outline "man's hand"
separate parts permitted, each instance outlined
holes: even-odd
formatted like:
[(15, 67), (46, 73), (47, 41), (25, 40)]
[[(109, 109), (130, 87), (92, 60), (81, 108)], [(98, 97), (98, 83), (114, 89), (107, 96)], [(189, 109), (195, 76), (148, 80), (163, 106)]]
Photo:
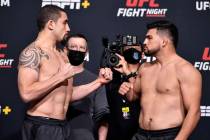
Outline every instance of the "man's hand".
[(114, 66), (114, 69), (121, 73), (126, 75), (130, 74), (130, 72), (128, 68), (128, 65), (123, 56), (122, 56), (118, 54), (115, 54), (120, 58), (119, 63), (115, 68)]
[(118, 92), (122, 95), (124, 96), (125, 95), (132, 89), (133, 89), (133, 85), (131, 83), (127, 82), (123, 82), (120, 87)]
[(101, 84), (105, 84), (111, 81), (113, 77), (113, 74), (110, 68), (101, 68), (99, 73), (99, 77), (98, 78), (101, 83)]
[(64, 63), (66, 64), (63, 64), (60, 68), (58, 72), (64, 79), (64, 80), (67, 79), (71, 78), (75, 75), (83, 71), (84, 70), (77, 67), (78, 66), (73, 66), (69, 63)]
[(82, 71), (79, 67), (71, 65), (67, 60), (67, 57), (65, 53), (63, 52), (61, 52), (57, 54), (59, 62), (60, 62), (60, 67), (58, 71), (58, 73), (63, 79), (64, 80), (71, 78), (76, 74), (81, 73), (79, 72), (83, 72)]

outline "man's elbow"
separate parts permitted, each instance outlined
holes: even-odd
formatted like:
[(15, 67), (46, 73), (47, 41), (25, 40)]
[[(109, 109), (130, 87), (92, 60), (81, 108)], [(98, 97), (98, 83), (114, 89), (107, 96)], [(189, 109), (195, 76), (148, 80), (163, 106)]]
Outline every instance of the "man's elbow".
[(25, 103), (29, 103), (31, 100), (31, 96), (30, 95), (32, 94), (28, 94), (30, 93), (26, 90), (20, 90), (19, 93), (20, 91), (20, 96), (23, 102)]
[(24, 103), (29, 103), (31, 101), (29, 97), (26, 95), (21, 95), (21, 98)]
[(199, 108), (196, 114), (197, 120), (198, 121), (199, 121), (201, 116), (201, 112)]
[(191, 114), (192, 118), (194, 118), (195, 122), (199, 122), (201, 114), (200, 109), (201, 108), (193, 108), (191, 111), (192, 116)]

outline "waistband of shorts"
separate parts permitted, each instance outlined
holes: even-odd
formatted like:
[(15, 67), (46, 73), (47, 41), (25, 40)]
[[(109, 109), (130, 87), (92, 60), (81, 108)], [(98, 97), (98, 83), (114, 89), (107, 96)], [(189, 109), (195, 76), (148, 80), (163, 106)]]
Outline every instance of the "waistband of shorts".
[(27, 119), (25, 120), (29, 120), (39, 124), (43, 124), (54, 125), (65, 125), (67, 121), (65, 120), (61, 120), (47, 117), (41, 116), (33, 116), (26, 114), (25, 118)]
[(158, 130), (147, 130), (140, 128), (138, 129), (138, 133), (140, 133), (146, 136), (155, 136), (156, 137), (161, 136), (174, 134), (178, 134), (179, 130), (180, 132), (181, 126), (177, 126), (177, 127), (170, 128)]

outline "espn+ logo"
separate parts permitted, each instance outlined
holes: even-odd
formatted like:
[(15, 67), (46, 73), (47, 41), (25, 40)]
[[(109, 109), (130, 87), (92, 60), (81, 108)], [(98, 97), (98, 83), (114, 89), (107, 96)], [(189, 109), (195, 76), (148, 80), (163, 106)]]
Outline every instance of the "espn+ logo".
[(10, 7), (10, 0), (0, 0), (0, 6), (3, 7)]
[(81, 9), (82, 6), (84, 9), (85, 9), (89, 7), (90, 6), (90, 2), (87, 0), (83, 0), (83, 2), (80, 1), (82, 0), (42, 0), (42, 7), (46, 5), (55, 5), (59, 7), (64, 9), (65, 8), (69, 8), (71, 10), (75, 9), (77, 10)]
[(4, 115), (5, 116), (9, 115), (12, 111), (12, 107), (11, 109), (10, 106), (7, 105), (3, 107), (0, 105), (0, 115)]

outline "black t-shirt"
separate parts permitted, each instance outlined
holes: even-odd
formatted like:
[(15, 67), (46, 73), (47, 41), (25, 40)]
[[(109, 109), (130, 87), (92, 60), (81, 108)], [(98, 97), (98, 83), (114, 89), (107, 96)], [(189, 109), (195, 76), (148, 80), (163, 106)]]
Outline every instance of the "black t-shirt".
[[(84, 98), (75, 102), (74, 102), (70, 105), (67, 113), (68, 125), (70, 128), (71, 126), (71, 132), (72, 140), (79, 140), (83, 139), (88, 140), (92, 140), (94, 139), (94, 135), (96, 135), (96, 123), (101, 121), (105, 116), (109, 114), (109, 107), (107, 101), (105, 86), (102, 86)], [(74, 76), (73, 81), (73, 85), (76, 86), (87, 84), (95, 80), (97, 77), (96, 75), (87, 70), (82, 71), (84, 72), (78, 74)]]
[(129, 102), (126, 97), (123, 96), (118, 93), (118, 90), (123, 81), (122, 75), (120, 73), (116, 72), (114, 72), (113, 76), (113, 80), (108, 84), (106, 86), (107, 93), (107, 97), (110, 108), (110, 113), (109, 126), (107, 140), (117, 140), (115, 139), (122, 140), (130, 140), (137, 130), (139, 126), (138, 123), (140, 109), (139, 104), (139, 100), (133, 102)]

